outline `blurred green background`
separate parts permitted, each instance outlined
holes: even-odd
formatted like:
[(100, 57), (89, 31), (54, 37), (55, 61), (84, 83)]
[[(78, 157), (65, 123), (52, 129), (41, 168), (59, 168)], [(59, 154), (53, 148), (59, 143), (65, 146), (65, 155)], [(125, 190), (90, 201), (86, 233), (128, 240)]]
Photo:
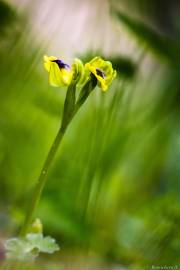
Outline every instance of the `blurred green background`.
[(0, 242), (1, 246), (0, 257), (3, 262), (3, 243), (6, 238), (16, 236), (21, 225), (36, 181), (49, 148), (58, 130), (61, 120), (65, 90), (49, 87), (47, 75), (43, 68), (42, 59), (44, 54), (55, 55), (60, 58), (72, 62), (73, 57), (78, 57), (88, 62), (95, 54), (111, 60), (119, 75), (107, 93), (103, 93), (97, 88), (80, 111), (69, 128), (49, 173), (46, 187), (36, 214), (43, 222), (45, 235), (50, 235), (56, 238), (62, 250), (54, 255), (42, 256), (31, 266), (25, 269), (50, 269), (95, 270), (150, 269), (154, 266), (167, 266), (180, 267), (180, 144), (180, 1), (156, 0), (117, 1), (95, 0), (46, 1), (40, 0), (29, 1), (25, 0), (7, 1), (0, 0)]

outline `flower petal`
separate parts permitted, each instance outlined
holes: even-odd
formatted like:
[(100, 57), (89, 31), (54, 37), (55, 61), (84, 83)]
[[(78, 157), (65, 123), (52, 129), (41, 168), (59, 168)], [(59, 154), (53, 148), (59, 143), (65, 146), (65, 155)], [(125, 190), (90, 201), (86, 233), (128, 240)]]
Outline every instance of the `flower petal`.
[(49, 75), (49, 83), (53, 86), (57, 87), (58, 86), (63, 86), (64, 84), (62, 80), (61, 72), (58, 66), (55, 62), (51, 62), (50, 66)]

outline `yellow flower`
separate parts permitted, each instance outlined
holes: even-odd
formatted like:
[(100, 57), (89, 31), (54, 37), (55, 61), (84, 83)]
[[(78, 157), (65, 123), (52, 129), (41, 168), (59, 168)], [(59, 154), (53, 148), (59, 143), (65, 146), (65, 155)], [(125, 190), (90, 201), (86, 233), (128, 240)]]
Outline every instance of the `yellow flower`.
[(111, 62), (103, 60), (103, 59), (99, 57), (95, 57), (89, 62), (85, 64), (85, 66), (97, 79), (98, 86), (104, 91), (106, 91), (115, 77), (116, 77), (116, 70), (113, 69)]
[(47, 71), (48, 71), (49, 75), (49, 83), (54, 86), (67, 86), (71, 84), (73, 73), (71, 67), (67, 64), (57, 58), (53, 56), (51, 56), (49, 57), (45, 55), (44, 58), (44, 66)]

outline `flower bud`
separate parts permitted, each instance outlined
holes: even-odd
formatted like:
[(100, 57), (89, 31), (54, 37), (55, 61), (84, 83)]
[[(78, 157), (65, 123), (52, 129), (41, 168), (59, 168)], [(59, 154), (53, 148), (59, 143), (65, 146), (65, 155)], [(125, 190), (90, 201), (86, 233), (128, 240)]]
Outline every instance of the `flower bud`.
[(85, 68), (81, 60), (77, 58), (76, 57), (72, 65), (73, 72), (73, 76), (76, 81), (77, 85), (77, 86), (81, 86), (85, 84), (89, 78), (89, 74)]
[(30, 230), (31, 233), (42, 233), (43, 231), (43, 226), (41, 220), (38, 218), (36, 218), (34, 222), (32, 224)]

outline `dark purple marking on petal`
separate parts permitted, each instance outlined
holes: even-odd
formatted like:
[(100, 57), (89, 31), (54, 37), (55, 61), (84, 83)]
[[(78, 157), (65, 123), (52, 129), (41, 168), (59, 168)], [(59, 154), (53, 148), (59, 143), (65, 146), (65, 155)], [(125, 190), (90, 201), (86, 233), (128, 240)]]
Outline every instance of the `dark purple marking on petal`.
[(65, 69), (70, 69), (70, 66), (62, 61), (63, 60), (56, 59), (58, 60), (53, 60), (51, 61), (57, 63), (60, 69), (64, 68)]
[(101, 70), (102, 69), (96, 68), (96, 71), (97, 75), (101, 76), (104, 80), (106, 76), (105, 77), (105, 73)]

